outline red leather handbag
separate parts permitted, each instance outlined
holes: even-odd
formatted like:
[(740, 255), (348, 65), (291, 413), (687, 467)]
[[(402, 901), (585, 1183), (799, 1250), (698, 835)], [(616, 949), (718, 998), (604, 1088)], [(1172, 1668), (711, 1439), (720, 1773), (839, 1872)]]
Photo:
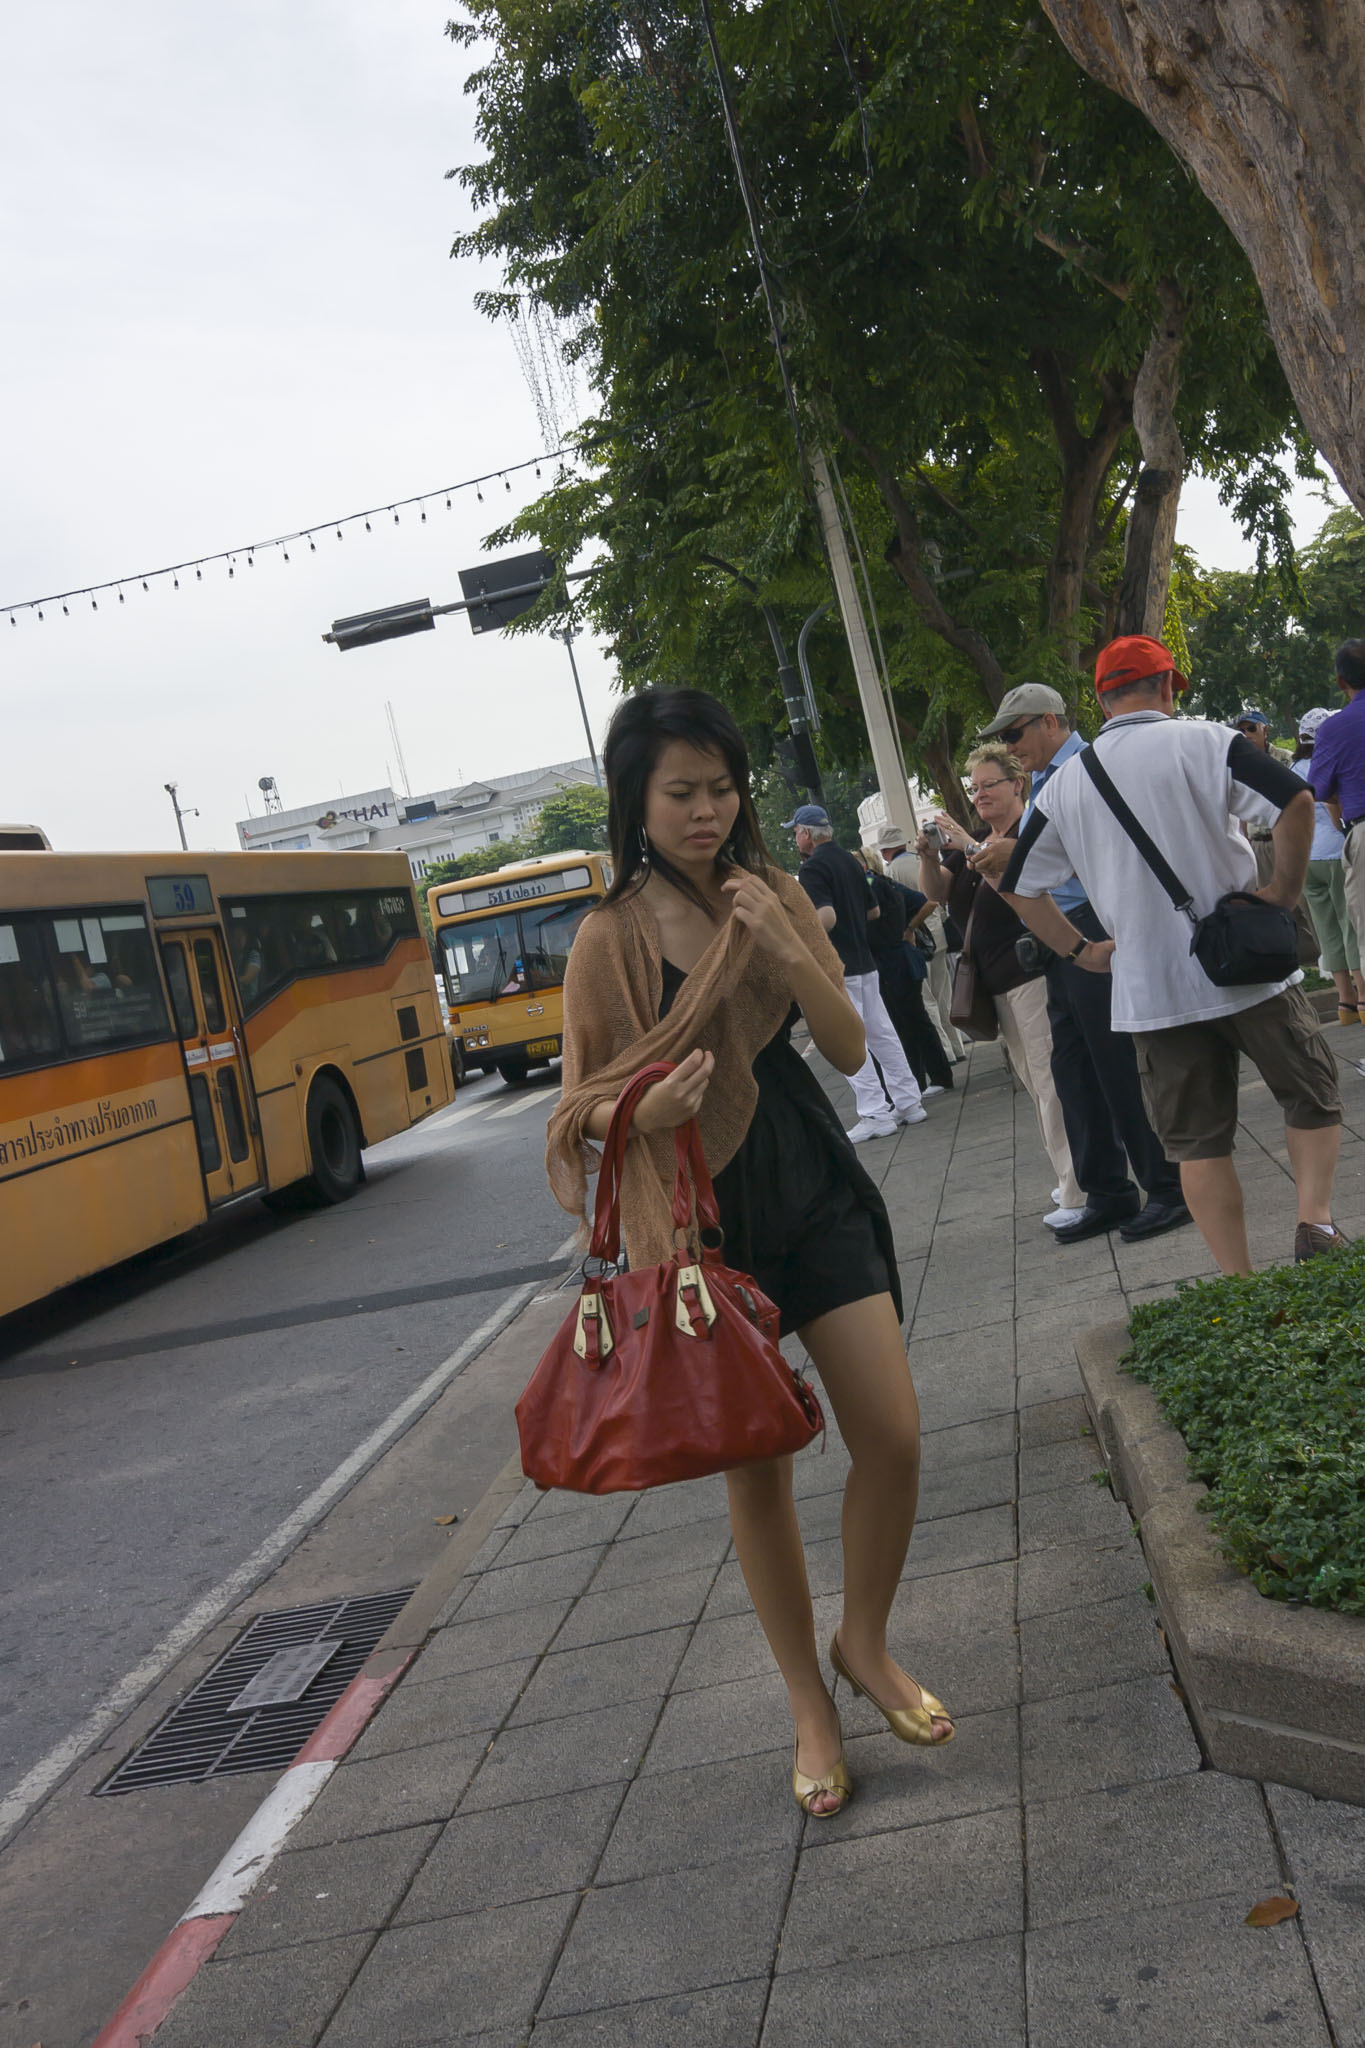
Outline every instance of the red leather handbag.
[(666, 1262), (637, 1272), (621, 1272), (619, 1197), (631, 1116), (644, 1090), (673, 1071), (670, 1063), (656, 1063), (634, 1076), (618, 1098), (604, 1144), (591, 1240), (580, 1298), (542, 1358), (516, 1407), (524, 1473), (539, 1486), (596, 1494), (638, 1490), (701, 1476), (800, 1450), (824, 1429), (818, 1397), (777, 1348), (779, 1312), (752, 1279), (722, 1263), (718, 1210), (695, 1120), (675, 1132), (674, 1253)]

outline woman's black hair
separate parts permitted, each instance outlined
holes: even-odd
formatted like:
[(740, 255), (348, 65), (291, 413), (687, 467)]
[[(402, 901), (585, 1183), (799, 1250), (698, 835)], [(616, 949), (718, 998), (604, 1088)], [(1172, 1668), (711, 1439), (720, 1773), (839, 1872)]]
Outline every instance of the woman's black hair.
[(1297, 739), (1292, 761), (1297, 762), (1303, 759), (1312, 757), (1314, 749), (1314, 739), (1312, 735), (1305, 737), (1300, 735)]
[(751, 795), (748, 753), (741, 731), (727, 707), (707, 692), (689, 688), (649, 688), (630, 695), (614, 714), (603, 751), (609, 799), (609, 838), (615, 874), (604, 902), (611, 903), (639, 888), (651, 871), (661, 876), (714, 920), (716, 914), (698, 889), (651, 845), (646, 856), (643, 833), (647, 784), (663, 746), (675, 740), (722, 758), (739, 794), (739, 810), (729, 838), (714, 858), (720, 874), (738, 868), (761, 874), (771, 865)]

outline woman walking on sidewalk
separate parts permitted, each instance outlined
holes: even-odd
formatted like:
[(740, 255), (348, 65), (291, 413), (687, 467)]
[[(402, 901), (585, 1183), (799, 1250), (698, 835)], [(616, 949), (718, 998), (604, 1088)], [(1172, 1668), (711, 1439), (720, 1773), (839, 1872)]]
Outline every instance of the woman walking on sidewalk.
[[(951, 1739), (954, 1726), (939, 1702), (899, 1668), (886, 1647), (886, 1627), (915, 1519), (920, 1421), (902, 1339), (896, 1258), (885, 1207), (789, 1033), (799, 1009), (819, 1050), (845, 1075), (858, 1071), (866, 1053), (861, 1023), (844, 990), (840, 962), (800, 885), (769, 863), (751, 798), (744, 740), (726, 707), (699, 690), (644, 690), (617, 711), (605, 747), (615, 883), (578, 930), (565, 979), (564, 1095), (549, 1127), (547, 1165), (557, 1199), (580, 1217), (616, 1097), (632, 1074), (656, 1059), (676, 1060), (676, 1072), (645, 1092), (634, 1118), (621, 1202), (628, 1250), (637, 1267), (671, 1254), (672, 1131), (696, 1115), (715, 1186), (729, 1262), (750, 1272), (781, 1311), (783, 1334), (796, 1330), (822, 1378), (852, 1460), (843, 1509), (844, 1609), (829, 1652), (835, 1669), (875, 1703), (901, 1740), (933, 1744)], [(838, 1812), (851, 1794), (838, 1716), (820, 1666), (789, 1457), (736, 1468), (726, 1474), (734, 1544), (755, 1609), (786, 1684), (796, 1731), (793, 1790), (800, 1806), (818, 1818)]]

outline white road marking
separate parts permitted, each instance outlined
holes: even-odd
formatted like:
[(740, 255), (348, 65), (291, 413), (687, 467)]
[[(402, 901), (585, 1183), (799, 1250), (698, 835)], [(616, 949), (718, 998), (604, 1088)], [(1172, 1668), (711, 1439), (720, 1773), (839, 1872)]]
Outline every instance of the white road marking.
[(519, 1115), (539, 1104), (550, 1110), (558, 1103), (559, 1095), (549, 1096), (539, 1093), (531, 1095), (491, 1112), (490, 1121)]
[(261, 1873), (271, 1864), (285, 1839), (337, 1767), (335, 1758), (296, 1765), (286, 1771), (252, 1816), (181, 1918), (181, 1923), (198, 1918), (239, 1912)]
[(469, 1118), (477, 1115), (488, 1109), (488, 1102), (482, 1101), (477, 1103), (445, 1112), (438, 1116), (427, 1120), (414, 1128), (434, 1131), (449, 1129)]
[[(535, 1296), (541, 1284), (532, 1280), (518, 1288), (369, 1435), (229, 1576), (198, 1601), (167, 1635), (99, 1701), (91, 1713), (30, 1770), (0, 1802), (0, 1846), (83, 1758), (99, 1743), (205, 1633), (266, 1577), (269, 1571), (438, 1396), (469, 1360), (495, 1338)], [(568, 1255), (577, 1242), (575, 1232), (550, 1255), (554, 1260)]]

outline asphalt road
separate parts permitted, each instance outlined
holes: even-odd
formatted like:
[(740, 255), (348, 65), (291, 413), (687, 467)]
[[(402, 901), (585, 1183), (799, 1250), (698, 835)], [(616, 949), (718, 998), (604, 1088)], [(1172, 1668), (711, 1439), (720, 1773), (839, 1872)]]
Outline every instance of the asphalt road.
[(227, 1580), (517, 1288), (561, 1273), (569, 1222), (548, 1194), (543, 1171), (543, 1127), (558, 1089), (558, 1068), (513, 1092), (497, 1078), (473, 1080), (437, 1118), (367, 1153), (367, 1185), (349, 1204), (280, 1217), (253, 1203), (192, 1237), (0, 1324), (0, 1539), (6, 1564), (0, 1598), (0, 1804), (213, 1590)]

